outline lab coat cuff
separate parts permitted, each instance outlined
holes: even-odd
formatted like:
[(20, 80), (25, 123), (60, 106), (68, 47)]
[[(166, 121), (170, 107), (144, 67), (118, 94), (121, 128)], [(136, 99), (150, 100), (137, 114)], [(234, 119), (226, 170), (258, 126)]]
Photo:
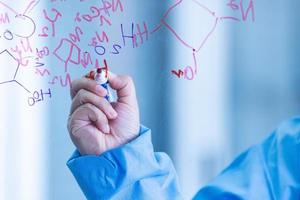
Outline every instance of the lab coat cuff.
[[(145, 126), (141, 125), (140, 124), (140, 128), (138, 137), (133, 140), (127, 144), (135, 143), (134, 142), (135, 140), (139, 140), (139, 137), (149, 131), (151, 132), (151, 130)], [(68, 159), (67, 166), (69, 162), (74, 159), (78, 158), (82, 156), (78, 150), (76, 149), (73, 153), (69, 160)], [(128, 145), (126, 144), (122, 146), (121, 147)], [(118, 148), (120, 148), (119, 146)]]
[(67, 165), (87, 198), (88, 199), (95, 199), (95, 197), (103, 197), (103, 199), (109, 198), (118, 190), (132, 184), (136, 181), (146, 176), (147, 174), (152, 172), (153, 164), (155, 160), (151, 138), (151, 130), (143, 126), (140, 126), (139, 137), (124, 145), (106, 152), (98, 156), (91, 155), (83, 156), (76, 150), (67, 163)]

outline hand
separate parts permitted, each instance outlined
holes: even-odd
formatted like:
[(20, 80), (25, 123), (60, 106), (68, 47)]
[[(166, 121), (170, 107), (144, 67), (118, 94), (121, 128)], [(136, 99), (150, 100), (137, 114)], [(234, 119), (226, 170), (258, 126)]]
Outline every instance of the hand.
[(98, 85), (95, 81), (84, 78), (72, 82), (71, 87), (71, 92), (72, 104), (68, 122), (68, 131), (73, 142), (81, 154), (82, 155), (99, 155), (109, 150), (117, 147), (129, 142), (137, 136), (139, 132), (139, 111), (136, 96), (134, 84), (131, 78), (126, 76), (119, 76), (109, 73), (109, 77), (110, 87), (117, 92), (118, 101), (110, 103), (104, 98), (107, 92), (103, 87)]

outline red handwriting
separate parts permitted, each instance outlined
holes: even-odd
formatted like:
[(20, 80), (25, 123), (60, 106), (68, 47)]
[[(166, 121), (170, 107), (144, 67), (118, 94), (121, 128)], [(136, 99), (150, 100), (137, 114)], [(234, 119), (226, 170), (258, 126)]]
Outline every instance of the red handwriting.
[(109, 43), (109, 39), (108, 36), (105, 31), (102, 31), (102, 32), (101, 36), (97, 30), (95, 33), (96, 36), (94, 37), (92, 37), (91, 42), (87, 45), (94, 47), (98, 45), (99, 43), (103, 43), (104, 42)]
[(91, 22), (95, 20), (97, 20), (100, 22), (100, 26), (102, 26), (105, 24), (111, 25), (111, 21), (106, 17), (104, 15), (108, 16), (109, 17), (110, 16), (110, 12), (117, 12), (118, 10), (122, 13), (124, 9), (121, 0), (111, 0), (113, 1), (102, 0), (102, 7), (98, 7), (97, 5), (93, 6), (90, 7), (90, 13), (84, 14), (82, 14), (79, 12), (78, 11), (74, 20), (75, 22), (79, 22), (83, 21), (83, 20), (87, 22)]
[(192, 80), (194, 79), (196, 75), (198, 70), (198, 66), (196, 56), (196, 52), (194, 49), (193, 54), (193, 67), (189, 66), (187, 66), (182, 70), (183, 69), (175, 70), (171, 70), (171, 73), (179, 78), (183, 78), (187, 80)]
[(80, 27), (76, 26), (75, 29), (75, 33), (71, 33), (69, 34), (69, 38), (75, 43), (80, 42), (80, 36), (84, 35), (83, 34), (83, 32)]
[[(0, 24), (5, 27), (0, 33), (0, 40), (6, 40), (9, 45), (8, 51), (12, 54), (19, 66), (26, 66), (30, 69), (40, 78), (46, 79), (49, 85), (53, 86), (57, 86), (65, 88), (71, 84), (73, 67), (84, 69), (91, 68), (107, 68), (106, 61), (107, 57), (117, 56), (120, 54), (126, 53), (126, 49), (131, 48), (137, 49), (143, 46), (155, 34), (163, 28), (171, 33), (179, 44), (191, 54), (190, 64), (186, 64), (180, 67), (174, 67), (170, 72), (174, 77), (186, 80), (193, 80), (197, 77), (198, 71), (198, 66), (197, 59), (198, 55), (203, 48), (210, 40), (220, 24), (225, 21), (229, 21), (242, 23), (255, 21), (255, 7), (254, 0), (225, 0), (224, 4), (231, 11), (231, 15), (223, 16), (196, 0), (190, 0), (196, 7), (211, 17), (212, 22), (210, 26), (205, 26), (206, 32), (201, 36), (201, 40), (196, 42), (190, 42), (184, 36), (170, 21), (170, 15), (174, 10), (183, 8), (182, 4), (185, 0), (176, 0), (174, 4), (168, 8), (166, 12), (155, 26), (152, 26), (145, 21), (138, 21), (122, 18), (122, 23), (115, 23), (114, 16), (120, 18), (124, 16), (120, 15), (125, 11), (124, 7), (125, 3), (121, 0), (107, 0), (95, 1), (79, 0), (75, 1), (59, 0), (51, 0), (52, 4), (50, 9), (40, 9), (38, 14), (43, 20), (32, 18), (30, 12), (39, 5), (40, 0), (30, 0), (20, 11), (4, 3), (0, 0), (0, 7), (5, 9), (0, 15)], [(60, 10), (56, 6), (60, 4), (75, 3), (82, 5), (85, 4), (85, 8), (75, 6), (68, 10), (64, 9)], [(38, 102), (37, 93), (41, 98), (43, 96), (42, 91), (37, 90), (30, 99), (30, 105), (34, 104)], [(47, 58), (54, 59), (56, 69), (55, 73), (46, 61)], [(50, 38), (51, 43), (46, 46), (32, 46), (34, 40), (37, 35), (39, 40), (36, 44), (46, 44)], [(36, 27), (35, 19), (38, 23), (39, 30), (36, 34)], [(198, 18), (192, 18), (193, 22), (197, 22)], [(115, 37), (115, 30), (120, 33)], [(104, 60), (104, 65), (101, 64), (100, 60)], [(23, 28), (13, 28), (21, 25)], [(46, 24), (40, 24), (42, 20)], [(61, 30), (60, 26), (65, 25)], [(10, 82), (17, 82), (15, 79)]]
[[(75, 43), (68, 39), (64, 38), (62, 38), (59, 44), (54, 51), (53, 54), (56, 57), (61, 61), (64, 63), (65, 72), (67, 72), (69, 63), (72, 63), (76, 65), (80, 64), (80, 58), (81, 50)], [(65, 53), (66, 52), (68, 53)]]
[(193, 80), (195, 75), (194, 70), (193, 71), (192, 67), (188, 66), (183, 70), (177, 70), (179, 71), (174, 70), (170, 71), (179, 78), (183, 77), (188, 80)]
[[(252, 16), (252, 20), (254, 23), (255, 19), (255, 15), (254, 6), (253, 0), (249, 0), (249, 3), (247, 8), (245, 8), (244, 3), (244, 1), (242, 0), (238, 3), (237, 0), (230, 0), (230, 2), (226, 4), (233, 10), (239, 11), (241, 12), (241, 16), (243, 21), (246, 21), (248, 18), (249, 13), (251, 12)], [(229, 20), (230, 18), (235, 20), (240, 21), (240, 19), (233, 17), (228, 17)]]
[(64, 63), (64, 66), (65, 72), (68, 72), (68, 67), (70, 64), (77, 65), (82, 65), (84, 69), (85, 68), (89, 65), (96, 65), (93, 67), (97, 68), (98, 66), (98, 59), (95, 59), (95, 62), (92, 61), (91, 54), (87, 51), (82, 51), (82, 49), (72, 41), (68, 39), (64, 38), (65, 39), (62, 39), (60, 43), (54, 51), (53, 54), (55, 56), (62, 62)]
[[(53, 8), (51, 10), (55, 15), (53, 19), (51, 19), (48, 15), (47, 11), (44, 9), (43, 11), (45, 19), (46, 19), (50, 22), (52, 31), (50, 32), (52, 32), (51, 36), (54, 37), (55, 37), (56, 33), (55, 24), (60, 16), (61, 18), (62, 16), (62, 15), (57, 9)], [(49, 27), (48, 26), (44, 26), (42, 29), (42, 33), (38, 35), (41, 37), (48, 37), (49, 35), (48, 36), (49, 31)]]
[(43, 77), (47, 75), (48, 76), (52, 75), (51, 74), (49, 70), (47, 69), (41, 69), (37, 68), (35, 73), (38, 75), (42, 76)]
[[(200, 51), (208, 41), (211, 37), (215, 31), (219, 23), (223, 20), (227, 20), (238, 21), (238, 22), (247, 20), (250, 13), (252, 14), (252, 20), (254, 23), (255, 19), (254, 5), (253, 0), (248, 0), (248, 6), (245, 6), (245, 0), (230, 0), (227, 4), (232, 10), (241, 12), (241, 19), (234, 16), (218, 16), (216, 12), (213, 11), (207, 7), (196, 0), (193, 0), (194, 3), (209, 14), (215, 21), (213, 25), (208, 31), (206, 36), (205, 36), (200, 44), (190, 44), (179, 34), (177, 30), (168, 23), (168, 18), (170, 13), (174, 10), (181, 6), (183, 0), (179, 0), (171, 6), (164, 15), (162, 19), (160, 24), (155, 27), (150, 33), (153, 34), (157, 32), (164, 27), (172, 33), (178, 41), (180, 43), (185, 47), (192, 52), (194, 64), (194, 68), (188, 66), (183, 69), (177, 70), (171, 70), (171, 73), (179, 78), (184, 78), (188, 80), (193, 80), (197, 72), (197, 65), (196, 54), (200, 52)], [(134, 37), (131, 38), (134, 40)]]
[(80, 15), (80, 13), (77, 13), (75, 18), (75, 22), (81, 22), (83, 20), (87, 22), (92, 22), (94, 20), (98, 20), (100, 24), (100, 26), (104, 26), (102, 25), (107, 24), (109, 26), (113, 25), (112, 24), (112, 22), (105, 16), (101, 14), (100, 15), (101, 11), (98, 7), (92, 6), (90, 9), (92, 14), (88, 14)]
[(19, 44), (14, 47), (15, 48), (11, 47), (11, 51), (14, 53), (17, 60), (21, 66), (28, 66), (29, 63), (28, 58), (29, 57), (23, 55), (27, 53), (29, 54), (33, 53), (33, 52), (29, 38), (26, 39), (21, 39), (19, 40)]
[(71, 85), (71, 77), (69, 73), (66, 73), (64, 77), (61, 75), (54, 76), (51, 81), (47, 82), (52, 85), (57, 85), (57, 84), (61, 86), (62, 87), (72, 86)]
[[(80, 37), (83, 33), (80, 27), (76, 26), (78, 27), (75, 27), (75, 33), (70, 33), (69, 36), (70, 39), (66, 38), (61, 39), (60, 43), (59, 44), (55, 49), (53, 53), (53, 55), (57, 57), (58, 59), (64, 63), (65, 72), (69, 71), (68, 70), (68, 65), (71, 63), (77, 65), (81, 63), (81, 55), (82, 51), (80, 47), (75, 43), (80, 42)], [(86, 53), (84, 53), (83, 58), (84, 56), (83, 64), (84, 68), (87, 66)]]
[[(6, 40), (10, 41), (16, 38), (29, 38), (34, 35), (34, 34), (36, 30), (36, 25), (32, 18), (29, 17), (25, 15), (16, 15), (13, 22), (12, 22), (8, 19), (10, 21), (7, 21), (7, 19), (3, 19), (2, 22), (4, 24), (10, 24), (10, 27), (7, 29), (2, 32), (4, 33), (0, 33), (0, 38), (4, 38)], [(24, 29), (19, 29), (18, 32), (12, 30), (13, 28), (17, 23), (21, 23), (26, 27), (25, 31)]]
[(10, 19), (9, 18), (8, 13), (1, 13), (0, 16), (0, 24), (6, 24), (10, 23)]
[(50, 51), (48, 47), (46, 46), (44, 46), (40, 51), (37, 47), (36, 50), (36, 54), (39, 59), (41, 59), (45, 57), (50, 55)]

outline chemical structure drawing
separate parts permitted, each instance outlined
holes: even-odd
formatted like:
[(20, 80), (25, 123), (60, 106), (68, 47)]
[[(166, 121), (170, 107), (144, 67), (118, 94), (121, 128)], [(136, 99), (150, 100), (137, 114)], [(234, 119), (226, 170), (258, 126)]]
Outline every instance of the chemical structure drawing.
[[(0, 52), (0, 64), (1, 62), (0, 70), (4, 72), (0, 72), (0, 85), (12, 83), (14, 83), (18, 85), (22, 88), (27, 92), (31, 94), (31, 91), (26, 87), (19, 81), (18, 81), (17, 77), (20, 72), (21, 62), (19, 62), (23, 59), (18, 59), (7, 49), (6, 49)], [(15, 16), (14, 20), (19, 20), (23, 22), (28, 21), (29, 21), (34, 24), (33, 20), (29, 17), (27, 15), (39, 2), (39, 0), (33, 0), (28, 4), (24, 10), (24, 11), (20, 12), (16, 11), (13, 7), (11, 7), (4, 2), (0, 0), (0, 5), (3, 9), (9, 11), (5, 13), (7, 18), (6, 21), (11, 27), (17, 24), (16, 22), (12, 22), (8, 15), (8, 13), (12, 13), (12, 16)], [(6, 39), (7, 41), (11, 41), (15, 39), (16, 38), (27, 38), (32, 37), (33, 33), (29, 35), (26, 36), (22, 34), (18, 33), (14, 33), (14, 31), (12, 30), (8, 30), (8, 29), (4, 31), (3, 35), (3, 39)], [(32, 29), (35, 29), (35, 25), (33, 26), (34, 28)]]
[[(187, 65), (184, 69), (174, 70), (170, 71), (179, 78), (184, 78), (188, 80), (193, 80), (197, 74), (198, 70), (197, 54), (198, 54), (215, 32), (217, 27), (222, 21), (227, 20), (238, 22), (246, 21), (250, 13), (252, 14), (252, 21), (255, 22), (254, 1), (252, 0), (248, 0), (248, 4), (246, 8), (243, 0), (229, 0), (226, 6), (230, 8), (233, 11), (239, 11), (241, 17), (229, 16), (220, 16), (214, 11), (198, 1), (199, 0), (179, 0), (168, 9), (162, 18), (159, 25), (151, 31), (151, 35), (155, 33), (164, 27), (167, 28), (178, 41), (180, 43), (191, 52), (193, 60), (193, 67)], [(183, 7), (185, 3), (195, 4), (189, 7), (197, 8), (200, 12), (202, 11), (203, 15), (207, 15), (210, 16), (205, 18), (212, 21), (211, 25), (205, 30), (203, 32), (196, 43), (188, 42), (189, 38), (185, 37), (184, 33), (182, 33), (174, 27), (172, 26), (170, 16), (175, 12)], [(195, 19), (193, 16), (191, 20), (186, 23), (193, 23), (192, 27), (194, 27), (202, 23), (201, 22), (197, 22), (201, 19)]]
[[(194, 80), (199, 73), (200, 53), (205, 53), (204, 49), (214, 37), (220, 24), (225, 21), (240, 22), (255, 21), (254, 0), (228, 0), (215, 2), (202, 0), (173, 0), (159, 18), (159, 22), (151, 25), (145, 21), (133, 20), (121, 22), (118, 15), (126, 12), (126, 4), (131, 4), (124, 0), (108, 0), (88, 3), (83, 0), (77, 0), (76, 4), (79, 9), (75, 10), (64, 9), (65, 5), (76, 2), (75, 1), (55, 0), (44, 8), (40, 0), (30, 0), (21, 7), (6, 0), (0, 0), (1, 11), (0, 18), (0, 41), (6, 44), (0, 47), (0, 86), (6, 84), (16, 84), (30, 94), (28, 100), (28, 105), (33, 106), (54, 97), (54, 87), (65, 88), (69, 87), (75, 75), (73, 73), (78, 69), (83, 70), (100, 67), (102, 59), (120, 56), (116, 59), (123, 59), (128, 48), (138, 49), (144, 45), (150, 36), (159, 35), (159, 31), (163, 29), (170, 33), (172, 39), (185, 55), (180, 57), (188, 58), (189, 64), (185, 63), (181, 66), (167, 70), (171, 77), (188, 80)], [(21, 73), (25, 66), (29, 73), (33, 72), (37, 77), (43, 79), (50, 86), (45, 89), (31, 90), (27, 84), (29, 80), (25, 79), (25, 74)], [(112, 31), (107, 29), (115, 30), (120, 27), (119, 32)], [(214, 5), (218, 5), (222, 10), (216, 9)], [(58, 66), (62, 66), (61, 70)]]
[[(18, 73), (20, 68), (20, 64), (16, 58), (7, 50), (3, 50), (5, 51), (0, 52), (0, 63), (2, 63), (0, 67), (0, 71), (5, 70), (5, 73), (0, 73), (0, 85), (12, 83), (14, 83), (18, 85), (23, 88), (26, 92), (30, 93), (32, 92), (21, 83), (17, 80)], [(8, 66), (9, 66), (9, 68), (5, 67)], [(6, 64), (3, 64), (4, 63)]]
[[(3, 9), (7, 11), (4, 15), (5, 16), (4, 20), (2, 14), (2, 20), (0, 17), (0, 21), (8, 26), (9, 29), (5, 30), (2, 35), (0, 33), (0, 39), (3, 39), (7, 41), (15, 41), (16, 39), (20, 39), (20, 48), (17, 44), (15, 48), (10, 48), (6, 47), (6, 49), (0, 51), (0, 85), (11, 84), (16, 84), (29, 94), (28, 101), (28, 106), (34, 106), (36, 103), (41, 102), (46, 100), (47, 94), (51, 99), (52, 93), (50, 88), (45, 91), (42, 89), (33, 92), (26, 87), (20, 80), (19, 74), (22, 72), (19, 70), (29, 62), (22, 62), (26, 59), (34, 56), (29, 56), (25, 57), (21, 54), (24, 52), (32, 52), (31, 47), (29, 43), (29, 39), (34, 35), (36, 29), (36, 25), (33, 19), (27, 15), (37, 6), (40, 0), (33, 0), (28, 3), (23, 11), (19, 12), (12, 7), (0, 0), (0, 5)], [(27, 27), (27, 29), (31, 28), (32, 32), (30, 34), (22, 33), (13, 31), (15, 26), (20, 22)], [(43, 51), (38, 51), (37, 54), (39, 57), (43, 57)], [(43, 63), (37, 62), (37, 67), (43, 66)], [(13, 16), (10, 18), (8, 13), (9, 13)], [(24, 41), (27, 41), (26, 46)], [(15, 21), (20, 20), (17, 22)]]
[[(46, 91), (45, 91), (41, 89), (37, 91), (32, 92), (19, 81), (17, 79), (21, 64), (18, 61), (8, 50), (3, 50), (5, 51), (0, 52), (0, 63), (6, 63), (0, 65), (0, 85), (15, 83), (16, 84), (26, 91), (26, 92), (30, 94), (28, 98), (28, 105), (33, 107), (36, 103), (41, 102), (46, 100), (46, 96), (48, 95), (50, 100), (52, 96), (52, 93), (50, 88)], [(5, 73), (1, 73), (2, 69), (4, 71), (5, 69)], [(5, 67), (9, 65), (9, 68)]]

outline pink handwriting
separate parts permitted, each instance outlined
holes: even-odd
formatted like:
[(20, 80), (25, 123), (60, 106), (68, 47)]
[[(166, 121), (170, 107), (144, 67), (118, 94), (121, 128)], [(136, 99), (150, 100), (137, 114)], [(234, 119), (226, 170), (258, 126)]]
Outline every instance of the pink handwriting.
[(8, 13), (1, 13), (0, 16), (0, 24), (9, 24), (10, 23), (10, 19), (9, 18)]
[(105, 31), (102, 31), (102, 32), (101, 36), (97, 30), (95, 33), (96, 36), (92, 38), (90, 43), (87, 45), (94, 47), (98, 45), (99, 43), (103, 43), (104, 42), (109, 43), (109, 39), (108, 36)]
[[(55, 24), (60, 16), (61, 18), (62, 16), (62, 15), (57, 9), (53, 8), (51, 10), (55, 15), (53, 19), (51, 19), (48, 15), (47, 11), (44, 9), (43, 11), (45, 19), (47, 19), (51, 24), (52, 32), (51, 36), (54, 37), (56, 36), (56, 33)], [(41, 37), (48, 37), (49, 28), (48, 26), (44, 26), (42, 29), (42, 33), (38, 35)]]
[[(29, 63), (28, 58), (28, 57), (24, 56), (24, 54), (29, 53), (29, 54), (33, 53), (33, 52), (29, 38), (25, 38), (27, 39), (20, 39), (19, 44), (14, 47), (16, 48), (11, 47), (11, 51), (14, 53), (17, 60), (21, 66), (28, 66)], [(29, 59), (31, 57), (33, 56), (29, 56)]]

